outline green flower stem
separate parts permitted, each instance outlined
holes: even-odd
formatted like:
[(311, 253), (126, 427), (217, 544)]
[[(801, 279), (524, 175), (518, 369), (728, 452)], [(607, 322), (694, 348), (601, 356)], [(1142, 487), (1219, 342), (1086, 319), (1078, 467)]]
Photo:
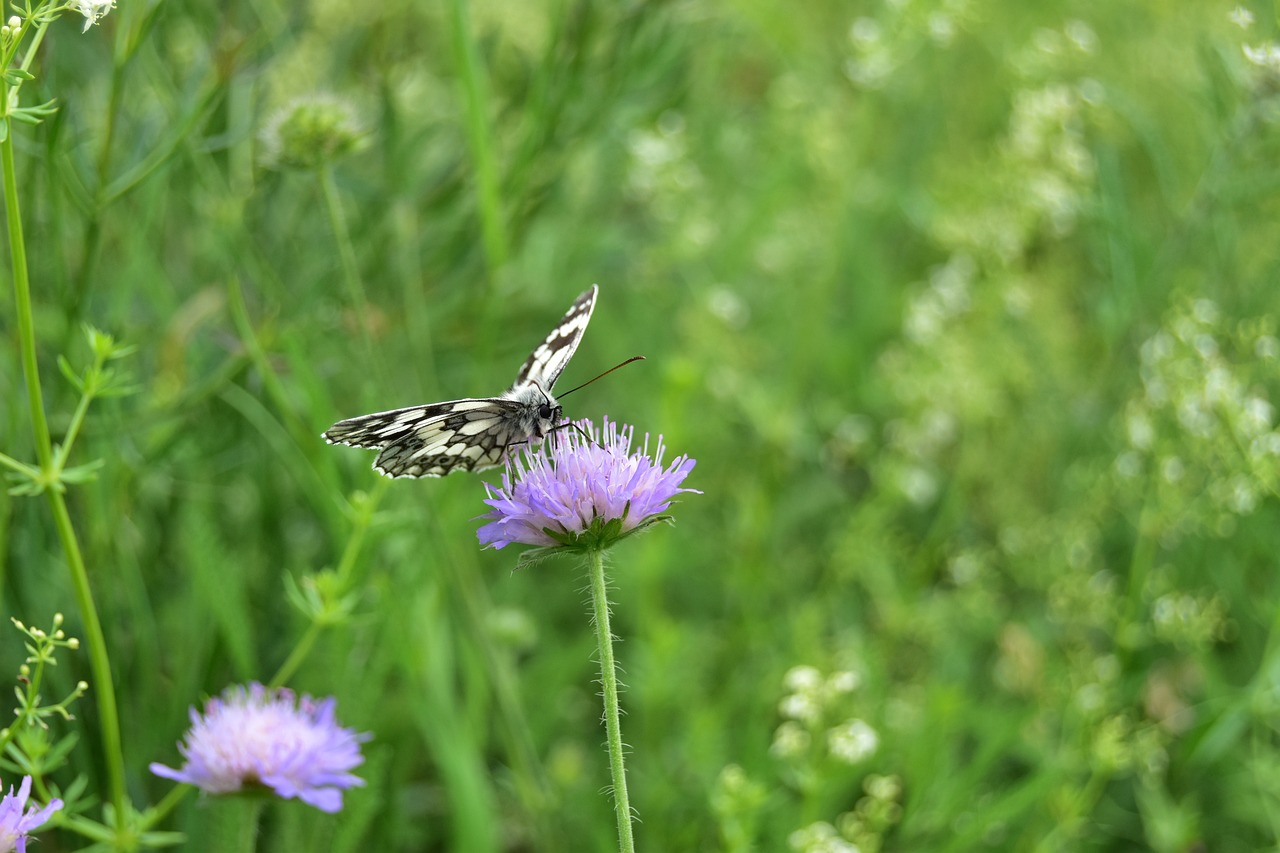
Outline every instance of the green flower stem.
[[(337, 586), (336, 595), (342, 597), (353, 585), (354, 570), (378, 505), (391, 481), (380, 477), (373, 490), (359, 506), (354, 515), (353, 527), (336, 570)], [(286, 660), (267, 685), (273, 689), (281, 687), (292, 677), (314, 647), (323, 631), (333, 623), (320, 615), (316, 615)]]
[(451, 33), (455, 58), (463, 92), (468, 135), (474, 168), (483, 245), (491, 278), (505, 264), (508, 249), (492, 130), (489, 119), (490, 102), (487, 76), (471, 34), (466, 0), (452, 0), (449, 6)]
[[(71, 452), (96, 391), (96, 387), (86, 387), (82, 395), (61, 443), (54, 453), (54, 470), (60, 473), (64, 468)], [(102, 362), (101, 357), (96, 357), (94, 369), (95, 375), (101, 370)]]
[[(60, 485), (51, 482), (45, 490), (71, 575), (71, 581), (84, 629), (91, 670), (112, 804), (118, 829), (127, 818), (124, 765), (118, 712), (106, 642), (92, 595), (86, 568)], [(19, 205), (12, 132), (0, 144), (0, 167), (3, 173), (5, 207), (12, 264), (20, 349), (38, 460), (44, 477), (53, 477), (55, 460), (40, 385), (30, 290), (29, 274)], [(0, 86), (0, 98), (8, 98), (7, 87)]]
[(356, 313), (363, 342), (371, 352), (372, 346), (367, 300), (348, 226), (330, 164), (324, 161), (317, 169), (317, 179), (337, 245), (349, 298)]
[(232, 853), (254, 853), (257, 848), (261, 818), (267, 801), (261, 796), (250, 795), (246, 796), (223, 798), (217, 805), (217, 812), (212, 816), (211, 848)]
[(314, 647), (326, 624), (316, 619), (309, 624), (303, 636), (294, 647), (289, 656), (267, 685), (269, 689), (277, 689), (283, 686), (293, 676)]
[(600, 660), (608, 745), (619, 839), (619, 848), (622, 853), (635, 853), (632, 829), (632, 816), (626, 784), (623, 748), (621, 735), (616, 667), (614, 654), (602, 550), (593, 549), (588, 552), (590, 580)]

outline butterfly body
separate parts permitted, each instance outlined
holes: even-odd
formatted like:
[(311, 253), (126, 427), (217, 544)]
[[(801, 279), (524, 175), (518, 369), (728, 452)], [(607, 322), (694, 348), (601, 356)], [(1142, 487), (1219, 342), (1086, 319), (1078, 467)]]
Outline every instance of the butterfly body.
[(594, 285), (578, 297), (556, 327), (524, 362), (513, 385), (498, 397), (461, 399), (376, 413), (339, 421), (323, 434), (327, 442), (381, 450), (373, 467), (388, 477), (427, 477), (444, 476), (456, 470), (467, 471), (481, 470), (501, 464), (510, 448), (527, 443), (538, 443), (563, 422), (563, 410), (550, 392), (577, 348), (594, 309), (598, 288)]

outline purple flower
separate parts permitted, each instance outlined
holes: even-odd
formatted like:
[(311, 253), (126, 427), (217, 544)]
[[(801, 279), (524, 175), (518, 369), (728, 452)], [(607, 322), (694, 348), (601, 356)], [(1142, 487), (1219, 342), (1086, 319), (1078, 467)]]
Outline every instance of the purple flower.
[(197, 786), (209, 794), (233, 793), (247, 786), (263, 785), (282, 798), (296, 798), (323, 811), (334, 813), (342, 808), (342, 790), (365, 783), (348, 771), (364, 762), (358, 745), (370, 736), (338, 725), (333, 717), (336, 701), (333, 697), (318, 702), (305, 694), (299, 702), (289, 689), (269, 689), (255, 682), (246, 687), (238, 685), (227, 688), (220, 698), (209, 699), (201, 716), (193, 706), (190, 712), (192, 726), (179, 750), (187, 761), (180, 771), (155, 762), (149, 767), (156, 775)]
[(29, 832), (45, 823), (53, 813), (63, 807), (63, 800), (54, 799), (42, 809), (26, 808), (32, 782), (31, 776), (24, 776), (17, 794), (10, 785), (9, 793), (0, 800), (0, 853), (7, 853), (15, 850), (19, 853), (25, 853)]
[(667, 518), (662, 515), (677, 494), (698, 491), (679, 487), (696, 463), (683, 454), (664, 469), (662, 459), (665, 449), (660, 435), (652, 458), (649, 454), (649, 438), (646, 434), (643, 450), (631, 453), (634, 428), (610, 423), (607, 418), (599, 430), (588, 420), (559, 431), (552, 440), (509, 461), (500, 487), (486, 485), (491, 511), (480, 517), (489, 521), (477, 530), (482, 545), (499, 549), (516, 542), (550, 548), (567, 547), (579, 550), (603, 549), (629, 534)]

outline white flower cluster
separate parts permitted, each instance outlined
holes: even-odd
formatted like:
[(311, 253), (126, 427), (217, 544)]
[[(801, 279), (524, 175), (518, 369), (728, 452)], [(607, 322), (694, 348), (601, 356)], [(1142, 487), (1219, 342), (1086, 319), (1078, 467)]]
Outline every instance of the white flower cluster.
[(1154, 475), (1157, 491), (1175, 523), (1200, 522), (1222, 530), (1225, 517), (1252, 514), (1262, 497), (1276, 490), (1280, 445), (1280, 432), (1273, 424), (1275, 412), (1265, 385), (1280, 355), (1280, 344), (1264, 322), (1242, 323), (1234, 329), (1225, 328), (1218, 306), (1210, 300), (1199, 299), (1177, 308), (1159, 331), (1141, 345), (1139, 370), (1144, 390), (1127, 404), (1124, 427), (1128, 447), (1116, 460), (1116, 472), (1124, 479), (1135, 481), (1146, 471)]
[(919, 3), (893, 2), (879, 5), (875, 10), (877, 17), (863, 16), (854, 20), (849, 29), (850, 54), (845, 63), (845, 73), (851, 82), (865, 89), (873, 89), (883, 87), (897, 70), (929, 48), (945, 48), (951, 44), (964, 23), (969, 11), (969, 0), (933, 0)]
[(819, 821), (791, 833), (788, 838), (788, 846), (797, 853), (860, 853), (859, 847), (840, 836), (834, 826), (824, 821)]
[(857, 853), (862, 850), (875, 851), (883, 849), (884, 837), (901, 818), (902, 810), (900, 802), (902, 791), (901, 780), (896, 776), (870, 775), (863, 782), (864, 795), (857, 802), (852, 809), (839, 815), (833, 824), (826, 821), (817, 821), (794, 831), (788, 837), (788, 846), (798, 853)]
[(779, 712), (785, 719), (776, 730), (771, 750), (774, 755), (785, 760), (799, 760), (808, 756), (815, 734), (825, 729), (827, 755), (846, 764), (858, 764), (875, 754), (879, 744), (879, 736), (873, 727), (861, 719), (849, 718), (832, 727), (827, 727), (826, 721), (844, 713), (845, 698), (857, 690), (861, 683), (861, 676), (853, 670), (837, 671), (826, 677), (813, 666), (802, 665), (791, 668), (784, 677), (784, 685), (790, 692), (779, 702)]

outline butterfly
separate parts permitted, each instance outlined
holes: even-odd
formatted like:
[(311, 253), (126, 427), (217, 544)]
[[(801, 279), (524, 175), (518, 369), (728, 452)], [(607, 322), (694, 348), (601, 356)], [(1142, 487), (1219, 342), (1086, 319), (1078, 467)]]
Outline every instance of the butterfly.
[(381, 450), (372, 467), (388, 477), (441, 477), (456, 471), (476, 471), (500, 465), (511, 446), (539, 442), (562, 425), (563, 409), (550, 392), (579, 345), (595, 308), (598, 287), (594, 285), (576, 299), (553, 330), (523, 363), (512, 386), (497, 397), (460, 399), (369, 414), (339, 421), (322, 434), (328, 443)]

